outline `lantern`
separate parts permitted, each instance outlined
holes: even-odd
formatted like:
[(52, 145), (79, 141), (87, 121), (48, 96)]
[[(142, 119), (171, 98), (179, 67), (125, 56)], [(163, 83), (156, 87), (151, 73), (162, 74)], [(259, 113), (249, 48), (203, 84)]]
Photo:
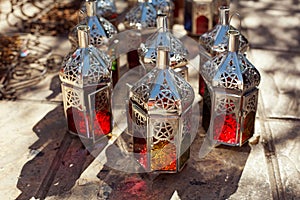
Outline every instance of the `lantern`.
[(212, 4), (212, 0), (185, 0), (184, 21), (184, 27), (187, 32), (192, 36), (198, 36), (206, 32), (212, 28), (213, 26), (213, 17)]
[(111, 64), (109, 58), (101, 51), (89, 44), (89, 26), (82, 25), (77, 27), (78, 39), (79, 42), (78, 47), (74, 52), (66, 57), (62, 68), (59, 75), (62, 82), (62, 90), (64, 106), (64, 110), (68, 126), (69, 132), (84, 138), (92, 139), (95, 143), (96, 142), (105, 136), (110, 136), (112, 131), (111, 98), (111, 74), (109, 70)]
[(157, 58), (156, 67), (142, 78), (130, 89), (130, 93), (128, 109), (128, 116), (132, 119), (132, 123), (128, 124), (133, 136), (133, 150), (138, 161), (148, 172), (160, 171), (161, 172), (179, 172), (184, 166), (188, 160), (190, 151), (189, 147), (191, 142), (191, 119), (192, 105), (194, 98), (194, 93), (192, 87), (179, 75), (169, 68), (169, 54), (167, 49), (159, 47), (157, 51)]
[(140, 47), (138, 50), (139, 55), (141, 64), (147, 69), (152, 69), (155, 67), (157, 58), (157, 50), (158, 46), (163, 46), (169, 48), (169, 62), (170, 60), (169, 66), (175, 71), (180, 74), (187, 80), (188, 76), (188, 69), (187, 64), (188, 62), (186, 58), (188, 52), (180, 40), (175, 37), (168, 29), (167, 21), (167, 16), (164, 14), (158, 14), (157, 17), (157, 31), (148, 38), (145, 43), (141, 43)]
[[(202, 51), (202, 58), (207, 56), (205, 54), (207, 52), (209, 56), (212, 57), (228, 50), (228, 39), (229, 41), (228, 30), (231, 29), (236, 30), (234, 27), (230, 26), (229, 19), (229, 12), (230, 10), (228, 6), (220, 6), (219, 9), (219, 22), (212, 30), (207, 32), (203, 34), (199, 37), (199, 41), (202, 46), (206, 51), (204, 54)], [(203, 113), (202, 124), (203, 128), (207, 131), (209, 126), (211, 115), (210, 117), (211, 109), (211, 98), (202, 76), (200, 74), (199, 83), (199, 92), (203, 97)], [(245, 54), (249, 46), (248, 40), (241, 34), (239, 36), (239, 51)], [(203, 66), (204, 62), (201, 61), (200, 64), (201, 68)], [(240, 16), (236, 12), (235, 15)], [(209, 59), (205, 59), (204, 58), (205, 62)]]
[(220, 15), (219, 10), (220, 12), (219, 8), (222, 6), (228, 6), (229, 8), (230, 4), (230, 0), (213, 0), (213, 26), (215, 26), (218, 22), (219, 24), (219, 18), (220, 20), (219, 15)]
[(240, 33), (236, 30), (228, 30), (229, 37), (228, 52), (220, 54), (213, 58), (212, 60), (205, 63), (201, 70), (203, 77), (207, 82), (207, 87), (210, 93), (211, 101), (211, 116), (209, 129), (210, 133), (210, 138), (222, 144), (240, 146), (246, 142), (254, 134), (254, 124), (257, 107), (258, 91), (258, 87), (260, 80), (260, 75), (258, 71), (239, 50), (239, 43)]
[[(147, 1), (149, 0), (138, 0), (138, 1), (137, 5), (136, 5), (130, 9), (128, 13), (126, 13), (124, 24), (127, 30), (128, 29), (135, 29), (140, 31), (140, 30), (151, 27), (155, 27), (156, 25), (156, 19), (157, 13), (155, 8), (152, 4)], [(129, 69), (133, 68), (139, 65), (139, 58), (137, 50), (133, 50), (133, 51), (128, 52), (127, 56), (128, 66)]]

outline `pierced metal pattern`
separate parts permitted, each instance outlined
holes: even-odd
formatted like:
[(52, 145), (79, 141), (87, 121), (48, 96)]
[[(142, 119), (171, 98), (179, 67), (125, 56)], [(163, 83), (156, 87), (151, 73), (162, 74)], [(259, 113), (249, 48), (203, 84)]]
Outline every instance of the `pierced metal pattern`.
[(212, 60), (208, 60), (207, 62), (200, 66), (200, 71), (203, 77), (207, 82), (211, 82), (217, 71), (220, 64), (224, 61), (225, 57), (222, 55), (216, 55)]
[(160, 91), (158, 95), (156, 97), (155, 101), (155, 105), (158, 109), (159, 108), (166, 110), (170, 110), (179, 109), (179, 103), (178, 101), (171, 90), (166, 80), (164, 80), (162, 85), (160, 87)]
[(171, 143), (174, 143), (174, 139), (175, 135), (176, 132), (174, 128), (175, 128), (175, 122), (171, 123), (173, 122), (169, 120), (167, 121), (158, 120), (154, 122), (153, 123), (153, 136), (155, 140), (154, 139), (153, 144), (156, 144), (162, 141), (167, 141)]
[[(67, 82), (71, 82), (75, 84), (81, 84), (80, 80), (82, 80), (80, 76), (79, 78), (80, 74), (79, 71), (82, 60), (81, 55), (81, 53), (76, 52), (71, 56), (74, 58), (71, 58), (67, 59), (66, 66), (65, 64), (62, 70), (64, 72), (60, 74), (62, 75), (60, 76), (62, 80)], [(79, 51), (81, 51), (80, 49)]]
[(109, 109), (109, 93), (108, 89), (104, 89), (96, 93), (95, 98), (95, 108), (97, 111)]
[(257, 98), (258, 93), (255, 94), (251, 94), (253, 95), (247, 100), (248, 101), (244, 103), (246, 103), (246, 107), (244, 111), (245, 111), (245, 116), (249, 115), (247, 114), (251, 112), (256, 112), (257, 106), (257, 100), (258, 96)]
[(222, 97), (217, 98), (216, 102), (216, 106), (215, 110), (217, 115), (226, 114), (228, 114), (235, 113), (236, 107), (235, 103), (236, 101), (235, 99), (231, 98), (228, 96), (224, 97), (226, 98)]
[(139, 135), (139, 137), (145, 136), (143, 135), (146, 133), (144, 133), (146, 126), (147, 120), (146, 116), (141, 113), (141, 112), (136, 109), (133, 109), (133, 130), (135, 134), (135, 135)]
[(260, 75), (257, 69), (248, 61), (247, 60), (244, 56), (240, 55), (239, 56), (240, 60), (239, 62), (241, 67), (242, 75), (243, 73), (244, 89), (246, 90), (250, 89), (259, 85), (260, 81)]
[(81, 111), (83, 111), (83, 103), (79, 93), (76, 90), (68, 88), (65, 87), (66, 101), (67, 108), (71, 107), (76, 108)]
[(241, 79), (240, 81), (236, 70), (237, 67), (239, 67), (234, 65), (232, 59), (227, 66), (225, 71), (220, 75), (219, 80), (219, 86), (223, 86), (224, 88), (231, 89), (239, 89), (239, 84), (241, 83)]
[(192, 121), (190, 117), (191, 115), (192, 117), (192, 107), (187, 111), (186, 112), (182, 117), (183, 117), (183, 123), (182, 138), (183, 138), (187, 135), (185, 134), (190, 134), (192, 129), (192, 123), (191, 123)]
[(125, 23), (124, 21), (125, 26), (129, 29), (131, 28), (138, 29), (151, 27), (155, 27), (156, 25), (156, 14), (157, 16), (156, 10), (152, 4), (147, 2), (141, 2), (143, 3), (138, 3), (138, 5), (134, 7), (126, 14), (125, 19)]

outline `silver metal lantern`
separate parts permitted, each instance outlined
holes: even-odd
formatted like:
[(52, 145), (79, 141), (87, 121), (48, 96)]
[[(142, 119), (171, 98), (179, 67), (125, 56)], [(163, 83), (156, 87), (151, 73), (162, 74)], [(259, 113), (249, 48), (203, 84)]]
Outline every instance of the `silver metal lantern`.
[(79, 44), (77, 49), (66, 57), (59, 75), (62, 82), (61, 86), (63, 96), (64, 110), (67, 121), (69, 132), (70, 132), (81, 137), (91, 139), (96, 142), (105, 136), (110, 137), (112, 129), (111, 99), (112, 83), (110, 69), (111, 62), (107, 55), (100, 51), (92, 45), (89, 45), (89, 27), (85, 25), (77, 26), (78, 40)]
[[(234, 27), (230, 26), (229, 18), (229, 14), (230, 10), (229, 6), (223, 6), (219, 7), (219, 23), (213, 27), (213, 29), (203, 34), (199, 37), (199, 41), (202, 46), (209, 52), (211, 56), (214, 56), (219, 53), (224, 52), (228, 50), (228, 43), (229, 37), (227, 33), (229, 29), (235, 29)], [(245, 53), (247, 50), (249, 46), (248, 40), (241, 34), (240, 33), (239, 40), (239, 51)], [(238, 15), (237, 13), (234, 14)]]
[(175, 71), (180, 74), (187, 80), (188, 76), (188, 68), (187, 66), (188, 62), (186, 58), (188, 52), (181, 41), (177, 38), (169, 31), (167, 23), (169, 18), (164, 14), (158, 14), (157, 17), (157, 31), (148, 38), (145, 43), (141, 43), (140, 48), (139, 46), (138, 52), (141, 64), (147, 69), (152, 69), (155, 67), (157, 59), (157, 47), (162, 46), (169, 48), (169, 62), (170, 60), (169, 66)]
[(71, 31), (69, 35), (69, 39), (72, 45), (72, 49), (76, 48), (77, 44), (78, 44), (77, 37), (77, 27), (81, 25), (88, 25), (90, 28), (90, 43), (94, 46), (98, 48), (99, 48), (105, 44), (109, 38), (111, 38), (118, 33), (116, 27), (107, 20), (105, 18), (97, 16), (97, 1), (95, 0), (88, 0), (85, 2), (86, 10), (86, 18), (85, 18)]
[(193, 36), (199, 36), (204, 33), (211, 29), (213, 26), (213, 4), (212, 0), (185, 0), (184, 19), (184, 27), (186, 31), (188, 31), (189, 34)]
[(158, 53), (156, 67), (142, 78), (130, 89), (130, 93), (128, 109), (128, 116), (131, 118), (132, 122), (128, 124), (128, 128), (133, 136), (133, 148), (137, 161), (144, 167), (147, 172), (171, 172), (175, 173), (180, 171), (189, 159), (191, 139), (191, 125), (192, 105), (194, 98), (194, 93), (192, 87), (179, 75), (169, 68), (169, 54), (167, 49), (163, 47), (159, 47), (157, 51)]
[(218, 143), (229, 145), (240, 146), (246, 142), (254, 134), (254, 124), (257, 107), (258, 91), (258, 86), (260, 82), (260, 75), (258, 71), (239, 50), (239, 43), (240, 33), (236, 30), (229, 30), (228, 33), (229, 37), (228, 52), (219, 54), (205, 64), (201, 68), (201, 72), (209, 90), (211, 99), (211, 114), (209, 130), (210, 138)]

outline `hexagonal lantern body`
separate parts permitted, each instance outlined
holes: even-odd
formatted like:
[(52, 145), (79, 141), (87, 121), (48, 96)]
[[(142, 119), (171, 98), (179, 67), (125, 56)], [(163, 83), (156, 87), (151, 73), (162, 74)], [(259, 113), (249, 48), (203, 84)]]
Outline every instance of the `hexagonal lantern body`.
[(170, 60), (169, 66), (176, 72), (180, 74), (186, 81), (188, 78), (188, 68), (187, 66), (188, 62), (186, 58), (188, 52), (181, 41), (172, 34), (168, 29), (167, 22), (168, 24), (167, 16), (164, 14), (157, 14), (157, 31), (148, 38), (145, 42), (141, 44), (138, 50), (139, 58), (140, 62), (144, 67), (147, 70), (153, 69), (155, 67), (157, 58), (157, 48), (162, 46), (168, 48), (169, 58), (169, 62)]
[[(201, 52), (200, 58), (205, 58), (200, 60), (200, 68), (207, 67), (203, 64), (209, 59), (210, 59), (218, 54), (222, 53), (228, 50), (228, 45), (229, 37), (227, 33), (229, 29), (234, 30), (237, 29), (229, 25), (229, 10), (230, 12), (229, 6), (220, 6), (219, 9), (219, 21), (217, 25), (213, 27), (213, 29), (203, 34), (199, 38), (199, 42), (201, 46), (205, 49), (205, 52)], [(204, 81), (203, 76), (200, 75), (199, 80), (199, 92), (203, 97), (203, 113), (202, 124), (203, 128), (207, 131), (209, 126), (211, 107), (211, 98), (208, 90)], [(239, 40), (239, 50), (241, 53), (245, 53), (249, 46), (248, 40), (240, 33)], [(206, 58), (208, 55), (210, 58)]]
[(110, 136), (112, 129), (111, 93), (112, 88), (111, 81), (111, 74), (109, 70), (111, 63), (107, 55), (100, 51), (96, 48), (89, 44), (89, 27), (82, 25), (78, 27), (78, 32), (79, 46), (73, 53), (66, 56), (63, 66), (59, 74), (62, 84), (61, 83), (63, 98), (65, 115), (67, 120), (68, 128), (69, 132), (78, 136), (90, 139), (96, 142), (105, 136)]
[(78, 44), (77, 31), (77, 27), (81, 25), (86, 25), (90, 27), (90, 44), (96, 47), (97, 48), (99, 48), (104, 45), (105, 41), (110, 38), (117, 34), (117, 30), (116, 27), (103, 17), (99, 17), (97, 14), (97, 1), (95, 0), (88, 0), (85, 2), (86, 12), (86, 17), (76, 25), (69, 35), (69, 39), (72, 45), (72, 49), (76, 49), (76, 48)]
[(165, 172), (179, 172), (184, 166), (189, 158), (189, 147), (191, 143), (191, 119), (192, 105), (194, 98), (194, 93), (192, 87), (181, 77), (171, 69), (168, 68), (169, 61), (168, 58), (168, 52), (164, 49), (158, 48), (158, 54), (157, 67), (148, 73), (131, 88), (130, 93), (128, 116), (133, 120), (128, 125), (128, 130), (133, 134), (133, 147), (136, 158), (140, 164), (144, 167), (147, 172), (152, 172), (156, 171)]
[(212, 0), (185, 0), (184, 21), (184, 27), (186, 31), (188, 31), (189, 34), (193, 36), (198, 36), (206, 32), (212, 28), (213, 26), (213, 13), (212, 8), (213, 10)]
[(239, 46), (239, 32), (236, 30), (229, 30), (229, 48), (228, 52), (218, 55), (206, 63), (202, 69), (203, 77), (207, 81), (207, 85), (211, 98), (211, 110), (210, 127), (209, 125), (211, 139), (223, 144), (229, 145), (240, 146), (246, 142), (254, 133), (254, 124), (257, 107), (258, 91), (258, 87), (260, 80), (260, 75), (258, 71), (247, 59), (241, 52), (238, 52)]

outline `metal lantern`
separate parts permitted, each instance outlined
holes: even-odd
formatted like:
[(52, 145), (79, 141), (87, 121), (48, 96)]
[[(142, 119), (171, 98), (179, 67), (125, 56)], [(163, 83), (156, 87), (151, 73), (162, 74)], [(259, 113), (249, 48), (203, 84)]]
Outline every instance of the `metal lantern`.
[(76, 48), (77, 44), (78, 44), (77, 37), (77, 27), (81, 25), (88, 25), (90, 28), (90, 43), (94, 46), (98, 48), (104, 45), (108, 38), (112, 38), (116, 33), (117, 35), (117, 30), (114, 25), (112, 25), (109, 21), (102, 17), (98, 17), (97, 14), (97, 5), (96, 7), (97, 1), (95, 0), (88, 0), (85, 2), (86, 10), (86, 14), (87, 14), (86, 18), (81, 21), (71, 32), (69, 36), (69, 40), (71, 41), (73, 47), (72, 49)]
[(141, 165), (149, 172), (159, 171), (164, 172), (179, 172), (184, 166), (188, 160), (190, 151), (189, 147), (191, 142), (191, 125), (192, 105), (194, 98), (194, 93), (192, 87), (179, 75), (169, 68), (169, 54), (167, 48), (158, 48), (158, 53), (156, 67), (136, 83), (130, 90), (130, 95), (128, 109), (128, 116), (132, 119), (132, 123), (128, 124), (128, 130), (130, 130), (133, 136), (133, 148), (136, 158)]
[(184, 27), (186, 31), (188, 31), (189, 34), (193, 36), (198, 36), (206, 32), (212, 28), (213, 26), (213, 21), (212, 0), (185, 0), (184, 21)]
[(219, 24), (219, 17), (220, 13), (219, 12), (219, 8), (222, 6), (230, 6), (230, 0), (213, 0), (213, 26), (215, 26), (218, 22)]
[(174, 36), (168, 29), (168, 25), (167, 24), (168, 20), (167, 16), (163, 14), (159, 14), (157, 17), (157, 31), (148, 38), (145, 43), (141, 43), (140, 47), (138, 51), (141, 64), (147, 69), (152, 69), (155, 67), (157, 58), (157, 47), (162, 46), (169, 48), (169, 62), (170, 60), (169, 66), (184, 77), (187, 81), (188, 75), (188, 69), (187, 64), (188, 62), (186, 58), (188, 52), (181, 41)]
[(67, 121), (69, 132), (84, 138), (92, 139), (94, 143), (105, 136), (110, 136), (112, 129), (111, 93), (112, 87), (110, 70), (109, 70), (111, 62), (107, 56), (96, 48), (89, 44), (89, 26), (82, 25), (77, 27), (78, 39), (79, 42), (78, 47), (74, 52), (66, 57), (62, 68), (59, 75), (62, 82), (62, 90), (65, 114)]
[[(230, 26), (229, 19), (229, 12), (230, 10), (228, 6), (220, 6), (219, 9), (219, 22), (212, 30), (207, 32), (203, 34), (199, 37), (199, 41), (201, 45), (206, 51), (206, 52), (210, 57), (214, 57), (215, 55), (219, 54), (228, 50), (228, 39), (229, 41), (228, 31), (229, 29), (236, 30), (234, 27)], [(202, 124), (203, 128), (207, 131), (209, 126), (210, 114), (210, 101), (211, 101), (209, 92), (206, 87), (205, 82), (202, 76), (200, 76), (199, 81), (199, 89), (200, 93), (203, 97), (203, 113)], [(239, 51), (245, 54), (249, 46), (248, 40), (241, 34), (239, 36)], [(201, 61), (199, 66), (203, 66), (204, 63)], [(202, 53), (202, 57), (205, 57), (203, 51)]]
[[(211, 30), (203, 34), (199, 37), (199, 41), (202, 46), (209, 52), (211, 56), (215, 56), (216, 54), (224, 52), (228, 50), (228, 43), (229, 37), (227, 33), (229, 29), (235, 29), (234, 27), (230, 26), (229, 19), (229, 13), (230, 9), (229, 6), (222, 6), (220, 7), (219, 8), (219, 23)], [(239, 51), (243, 53), (245, 53), (247, 50), (249, 46), (248, 40), (241, 34), (240, 33), (239, 40)], [(235, 15), (239, 15), (236, 12)]]
[(211, 99), (211, 114), (209, 130), (210, 136), (211, 139), (223, 144), (229, 145), (240, 146), (246, 142), (254, 134), (254, 124), (257, 107), (258, 91), (258, 86), (260, 82), (260, 75), (258, 71), (239, 50), (239, 39), (240, 33), (236, 30), (228, 30), (229, 38), (228, 52), (218, 55), (208, 62), (200, 69), (207, 84)]

